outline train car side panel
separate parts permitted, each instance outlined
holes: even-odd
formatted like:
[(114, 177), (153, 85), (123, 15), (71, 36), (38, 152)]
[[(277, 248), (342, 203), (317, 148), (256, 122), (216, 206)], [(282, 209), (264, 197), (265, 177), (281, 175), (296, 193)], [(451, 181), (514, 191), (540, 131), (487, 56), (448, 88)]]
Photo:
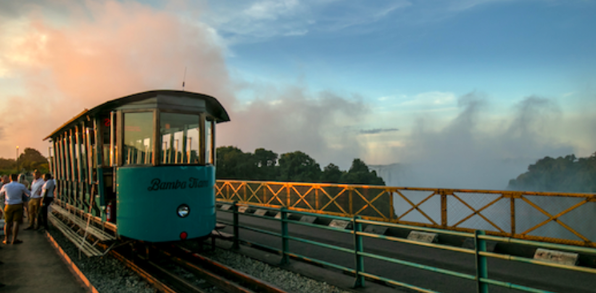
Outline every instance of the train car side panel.
[(214, 166), (164, 166), (160, 167), (123, 167), (118, 169), (117, 176), (117, 192), (118, 196), (116, 209), (118, 230), (120, 235), (135, 239), (153, 242), (176, 241), (182, 239), (185, 232), (188, 239), (206, 236), (212, 231), (215, 225), (215, 196), (214, 192), (215, 170)]

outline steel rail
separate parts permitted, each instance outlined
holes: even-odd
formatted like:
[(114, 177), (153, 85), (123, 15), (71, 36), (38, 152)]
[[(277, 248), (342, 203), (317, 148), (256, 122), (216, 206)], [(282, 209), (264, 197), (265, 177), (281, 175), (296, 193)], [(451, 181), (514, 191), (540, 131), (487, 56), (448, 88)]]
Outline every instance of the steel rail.
[[(336, 268), (336, 269), (354, 274), (356, 273), (356, 270), (343, 266), (324, 261), (304, 256), (299, 254), (288, 252), (287, 255), (291, 258), (308, 262), (316, 264), (320, 266)], [(243, 244), (250, 247), (254, 247), (259, 249), (263, 249), (279, 255), (283, 255), (283, 251), (279, 249), (266, 245), (258, 243), (254, 243), (242, 238), (239, 241)]]
[(438, 291), (434, 291), (432, 290), (426, 289), (409, 284), (402, 282), (397, 281), (379, 276), (363, 272), (359, 274), (368, 278), (385, 282), (394, 285), (401, 287), (407, 288), (418, 292), (431, 293), (439, 293)]
[(592, 248), (573, 246), (561, 244), (557, 244), (540, 242), (505, 237), (488, 235), (483, 235), (478, 238), (485, 240), (501, 242), (506, 243), (520, 244), (525, 245), (538, 246), (548, 248), (566, 250), (566, 251), (581, 252), (591, 254), (593, 255), (596, 254), (596, 249)]
[(130, 268), (151, 284), (157, 289), (162, 292), (167, 293), (176, 293), (176, 291), (172, 289), (168, 286), (163, 283), (140, 267), (135, 264), (131, 261), (126, 258), (119, 253), (111, 249), (110, 254)]
[(475, 233), (462, 232), (433, 228), (422, 227), (399, 224), (375, 221), (362, 219), (358, 219), (357, 222), (364, 224), (368, 224), (372, 225), (397, 228), (417, 230), (418, 231), (422, 231), (435, 233), (439, 233), (447, 235), (459, 236), (473, 238)]
[(248, 293), (254, 292), (237, 284), (214, 274), (206, 270), (174, 256), (168, 252), (162, 250), (159, 252), (169, 257), (169, 259), (184, 268), (194, 273), (204, 279), (211, 284), (214, 284), (218, 287), (223, 289), (227, 292)]
[(208, 291), (203, 290), (193, 285), (186, 280), (177, 276), (166, 269), (151, 261), (146, 260), (146, 263), (152, 267), (153, 268), (159, 271), (159, 273), (174, 281), (176, 286), (179, 287), (183, 287), (183, 290), (189, 292), (203, 293), (207, 293)]
[[(192, 259), (202, 266), (210, 267), (214, 271), (222, 272), (228, 277), (249, 285), (250, 286), (258, 289), (263, 292), (272, 293), (284, 293), (287, 292), (269, 283), (229, 267), (188, 249), (175, 244), (174, 248), (194, 258)], [(178, 259), (178, 261), (183, 262), (184, 265), (195, 270), (200, 270), (204, 272), (208, 272), (206, 270), (199, 268), (195, 265), (189, 262)], [(228, 280), (222, 280), (226, 283), (231, 284)], [(163, 249), (162, 252), (166, 252)]]

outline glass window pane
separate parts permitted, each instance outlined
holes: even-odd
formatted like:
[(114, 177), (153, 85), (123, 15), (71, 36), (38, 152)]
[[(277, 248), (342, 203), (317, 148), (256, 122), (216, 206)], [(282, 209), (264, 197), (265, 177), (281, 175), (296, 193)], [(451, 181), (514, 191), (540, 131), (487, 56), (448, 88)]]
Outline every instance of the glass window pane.
[(198, 156), (199, 152), (200, 136), (199, 115), (193, 114), (165, 113), (160, 113), (160, 131), (162, 140), (161, 151), (161, 164), (198, 164), (200, 161)]
[(151, 164), (153, 156), (152, 152), (153, 148), (153, 112), (144, 112), (142, 113), (124, 113), (123, 160), (123, 165), (138, 165)]
[(212, 147), (212, 126), (213, 122), (208, 120), (205, 123), (205, 146), (206, 144), (205, 151), (205, 160), (206, 164), (213, 164), (212, 160), (211, 159), (211, 153), (213, 152)]

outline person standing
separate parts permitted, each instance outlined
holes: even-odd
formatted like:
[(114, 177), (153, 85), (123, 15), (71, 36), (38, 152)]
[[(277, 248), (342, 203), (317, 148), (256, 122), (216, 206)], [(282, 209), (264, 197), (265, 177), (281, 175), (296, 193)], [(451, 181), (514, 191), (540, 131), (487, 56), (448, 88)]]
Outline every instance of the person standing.
[(18, 182), (24, 185), (28, 189), (30, 189), (30, 182), (26, 179), (26, 175), (23, 173), (22, 173), (18, 175)]
[(52, 178), (51, 174), (47, 173), (42, 176), (45, 182), (42, 188), (42, 204), (39, 222), (43, 225), (47, 232), (49, 229), (49, 225), (47, 217), (48, 217), (48, 209), (49, 205), (53, 202), (54, 198), (54, 194), (55, 184)]
[(31, 193), (30, 200), (28, 204), (28, 208), (29, 226), (25, 230), (35, 229), (39, 228), (39, 221), (37, 216), (41, 205), (42, 188), (45, 182), (41, 177), (41, 173), (37, 170), (33, 171), (34, 179), (31, 185)]
[(23, 242), (17, 239), (19, 230), (19, 226), (22, 222), (23, 210), (23, 195), (30, 195), (30, 191), (22, 184), (17, 182), (18, 177), (17, 174), (11, 174), (10, 178), (11, 182), (2, 186), (0, 190), (0, 198), (4, 197), (5, 209), (4, 207), (5, 217), (5, 228), (4, 226), (5, 237), (4, 244), (8, 244), (11, 234), (13, 234), (11, 244), (18, 244)]
[[(7, 175), (4, 175), (1, 177), (0, 188), (5, 184), (6, 184), (10, 183), (9, 178)], [(1, 210), (0, 213), (3, 215), (0, 218), (4, 218), (4, 200), (0, 200), (0, 206)]]
[[(18, 175), (18, 182), (24, 185), (25, 185), (26, 188), (30, 190), (30, 182), (26, 179), (26, 175), (23, 173), (22, 173)], [(28, 206), (29, 197), (26, 197), (26, 201), (24, 197), (23, 203), (23, 207), (24, 211), (23, 218), (27, 218)], [(29, 219), (28, 221), (30, 222), (31, 220)]]

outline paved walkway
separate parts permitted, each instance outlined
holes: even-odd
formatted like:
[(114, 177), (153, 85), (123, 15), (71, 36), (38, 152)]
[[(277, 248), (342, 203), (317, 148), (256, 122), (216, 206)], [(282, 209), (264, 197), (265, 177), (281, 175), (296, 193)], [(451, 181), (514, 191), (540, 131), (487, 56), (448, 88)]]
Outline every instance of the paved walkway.
[[(32, 293), (49, 293), (53, 292), (70, 293), (78, 293), (86, 291), (71, 272), (47, 239), (45, 233), (41, 233), (36, 231), (24, 231), (20, 230), (19, 237), (24, 243), (16, 245), (1, 245), (0, 252), (0, 260), (5, 264), (0, 264), (0, 282), (6, 286), (0, 288), (0, 292), (5, 293), (21, 292)], [(3, 233), (0, 239), (4, 239)], [(26, 222), (23, 226), (27, 227)]]

